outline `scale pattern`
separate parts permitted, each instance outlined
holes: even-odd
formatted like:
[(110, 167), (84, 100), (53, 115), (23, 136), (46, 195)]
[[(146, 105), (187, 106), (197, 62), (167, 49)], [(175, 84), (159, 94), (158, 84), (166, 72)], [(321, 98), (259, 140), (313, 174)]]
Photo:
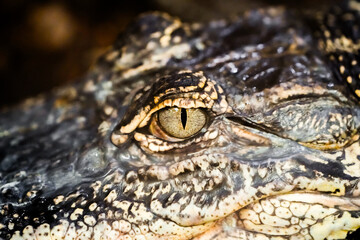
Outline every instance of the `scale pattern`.
[[(343, 3), (309, 20), (303, 14), (290, 12), (281, 7), (267, 8), (250, 11), (235, 19), (214, 21), (207, 23), (185, 23), (164, 13), (143, 14), (121, 35), (112, 48), (101, 57), (92, 71), (80, 82), (28, 100), (14, 108), (0, 112), (0, 238), (15, 240), (81, 239), (152, 240), (208, 240), (212, 239), (243, 240), (261, 239), (268, 240), (289, 240), (358, 239), (360, 224), (360, 123), (358, 55), (358, 35), (359, 3), (352, 1)], [(158, 112), (172, 108), (181, 109), (198, 108), (206, 114), (206, 123), (202, 129), (190, 137), (182, 139), (169, 136), (156, 119)]]

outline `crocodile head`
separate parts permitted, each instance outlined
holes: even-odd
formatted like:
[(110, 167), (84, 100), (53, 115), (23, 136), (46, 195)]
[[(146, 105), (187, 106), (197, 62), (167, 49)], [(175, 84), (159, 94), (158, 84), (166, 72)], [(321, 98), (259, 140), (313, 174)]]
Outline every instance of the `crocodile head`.
[(28, 101), (16, 108), (4, 111), (0, 119), (1, 176), (0, 197), (0, 237), (7, 239), (159, 239), (169, 240), (244, 239), (342, 239), (350, 232), (360, 227), (360, 143), (359, 139), (360, 109), (356, 95), (345, 83), (339, 80), (307, 27), (293, 15), (279, 7), (247, 12), (243, 17), (230, 21), (216, 21), (205, 24), (188, 24), (161, 13), (143, 15), (121, 35), (114, 47), (105, 54), (83, 82)]

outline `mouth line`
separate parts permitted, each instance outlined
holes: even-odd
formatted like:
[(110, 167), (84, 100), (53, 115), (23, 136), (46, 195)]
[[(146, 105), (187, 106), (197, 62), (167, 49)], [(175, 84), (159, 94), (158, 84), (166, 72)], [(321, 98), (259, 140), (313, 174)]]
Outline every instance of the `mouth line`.
[(297, 192), (293, 192), (295, 193), (290, 193), (286, 194), (278, 195), (277, 199), (292, 202), (300, 202), (300, 201), (304, 203), (313, 204), (321, 203), (321, 205), (331, 208), (338, 208), (344, 211), (360, 211), (360, 199), (358, 198), (353, 197), (339, 196), (331, 195), (320, 193), (313, 193)]
[(192, 240), (226, 239), (230, 238), (241, 239), (311, 239), (315, 240), (332, 239), (345, 239), (349, 233), (356, 231), (360, 228), (360, 199), (353, 197), (336, 196), (312, 192), (295, 192), (270, 196), (266, 198), (258, 200), (231, 214), (222, 220), (218, 221), (216, 225)]
[(233, 231), (242, 231), (255, 237), (260, 235), (269, 237), (274, 236), (299, 239), (345, 239), (348, 232), (354, 231), (360, 228), (360, 199), (353, 197), (336, 196), (318, 193), (295, 192), (293, 193), (287, 193), (268, 197), (252, 203), (234, 213), (227, 218), (236, 218), (236, 226), (233, 226)]

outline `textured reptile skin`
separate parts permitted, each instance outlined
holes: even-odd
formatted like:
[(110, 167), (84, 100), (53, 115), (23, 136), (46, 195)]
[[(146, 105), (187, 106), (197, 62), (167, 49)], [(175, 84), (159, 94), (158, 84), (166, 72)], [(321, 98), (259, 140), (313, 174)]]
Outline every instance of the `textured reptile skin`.
[[(164, 13), (153, 13), (140, 16), (119, 38), (111, 49), (101, 57), (95, 67), (80, 83), (55, 90), (51, 93), (33, 98), (14, 108), (3, 110), (0, 114), (0, 239), (143, 239), (190, 240), (225, 239), (229, 240), (276, 239), (356, 239), (357, 233), (350, 234), (360, 227), (360, 150), (359, 129), (360, 125), (359, 86), (359, 3), (345, 2), (330, 9), (329, 13), (305, 14), (290, 12), (280, 7), (254, 10), (232, 20), (203, 23), (185, 23)], [(185, 139), (177, 139), (153, 134), (150, 126), (156, 119), (158, 112), (170, 108), (200, 108), (206, 115), (206, 124), (198, 133)]]

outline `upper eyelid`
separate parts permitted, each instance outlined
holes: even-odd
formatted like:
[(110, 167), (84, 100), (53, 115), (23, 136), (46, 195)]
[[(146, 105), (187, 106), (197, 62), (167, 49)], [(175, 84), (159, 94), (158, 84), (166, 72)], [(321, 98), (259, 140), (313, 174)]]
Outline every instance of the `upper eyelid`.
[[(174, 95), (191, 94), (207, 104), (207, 105), (218, 98), (217, 90), (214, 87), (215, 83), (204, 76), (202, 72), (197, 72), (193, 73), (188, 71), (182, 71), (176, 75), (180, 79), (170, 76), (161, 78), (150, 87), (145, 88), (145, 89), (136, 95), (142, 94), (143, 98), (135, 96), (135, 100), (130, 107), (130, 112), (141, 112), (136, 115), (132, 115), (130, 114), (123, 119), (121, 124), (122, 126), (121, 133), (129, 133), (135, 130), (140, 123), (140, 117), (142, 122), (142, 120), (145, 116), (149, 116), (149, 112), (154, 109), (161, 104), (171, 101), (171, 95)], [(180, 85), (176, 82), (181, 80), (185, 82)], [(186, 75), (190, 80), (186, 85)], [(126, 130), (126, 125), (130, 126), (128, 130)], [(166, 81), (166, 77), (171, 79)], [(179, 107), (183, 107), (180, 105), (175, 103)], [(166, 106), (172, 106), (170, 103)], [(167, 86), (165, 89), (163, 85)], [(173, 85), (169, 84), (173, 82)]]
[[(186, 71), (181, 73), (189, 76), (188, 86), (177, 85), (176, 82), (182, 79), (175, 80), (174, 87), (172, 88), (163, 89), (159, 94), (159, 90), (155, 96), (149, 94), (150, 92), (155, 93), (153, 89), (156, 84), (142, 91), (146, 99), (139, 97), (135, 98), (134, 102), (130, 106), (128, 111), (124, 118), (120, 122), (114, 129), (111, 135), (111, 141), (117, 146), (125, 142), (133, 133), (137, 129), (146, 126), (155, 112), (165, 107), (173, 107), (173, 106), (189, 108), (200, 107), (210, 109), (218, 114), (221, 114), (226, 112), (228, 108), (228, 104), (221, 88), (216, 82), (209, 79), (201, 72), (194, 72)], [(182, 98), (177, 96), (188, 97), (189, 98)]]

